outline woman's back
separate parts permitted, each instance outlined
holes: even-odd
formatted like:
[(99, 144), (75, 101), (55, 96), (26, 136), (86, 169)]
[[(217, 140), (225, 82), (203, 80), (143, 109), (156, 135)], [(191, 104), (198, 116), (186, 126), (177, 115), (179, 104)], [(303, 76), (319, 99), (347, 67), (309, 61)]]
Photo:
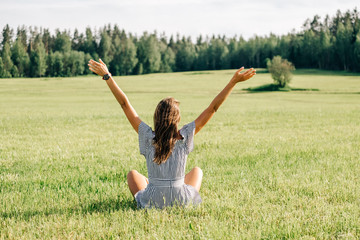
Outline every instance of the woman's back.
[(152, 142), (155, 135), (151, 128), (143, 122), (139, 125), (139, 141), (140, 153), (145, 156), (147, 165), (148, 173), (148, 178), (157, 178), (170, 179), (177, 178), (185, 176), (185, 170), (186, 160), (188, 155), (193, 149), (193, 141), (195, 126), (194, 121), (186, 125), (180, 130), (181, 140), (177, 140), (170, 156), (166, 162), (159, 165), (153, 161), (155, 152), (155, 149)]
[(135, 197), (138, 203), (139, 207), (162, 207), (176, 204), (181, 205), (190, 203), (197, 204), (201, 202), (200, 194), (192, 186), (184, 184), (185, 171), (187, 156), (193, 149), (193, 140), (195, 129), (195, 123), (193, 122), (186, 125), (180, 130), (181, 140), (177, 140), (170, 156), (165, 163), (159, 164), (159, 165), (153, 161), (155, 152), (155, 149), (153, 145), (153, 139), (155, 135), (151, 128), (143, 122), (139, 125), (139, 139), (140, 153), (145, 156), (148, 172), (149, 184), (145, 190), (139, 192)]

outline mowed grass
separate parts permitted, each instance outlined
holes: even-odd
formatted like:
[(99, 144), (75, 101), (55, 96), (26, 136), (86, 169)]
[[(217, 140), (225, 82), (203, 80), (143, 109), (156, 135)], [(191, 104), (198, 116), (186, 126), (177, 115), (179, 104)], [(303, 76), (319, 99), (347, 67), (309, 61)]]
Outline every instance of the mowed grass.
[[(316, 71), (298, 71), (293, 78), (292, 87), (299, 88), (320, 89), (315, 91), (249, 93), (241, 89), (258, 86), (272, 82), (270, 75), (265, 73), (256, 75), (254, 79), (238, 85), (232, 94), (208, 124), (195, 138), (195, 148), (188, 158), (187, 171), (196, 166), (202, 167), (204, 174), (203, 183), (200, 191), (203, 201), (200, 207), (172, 208), (161, 210), (138, 210), (126, 184), (126, 173), (133, 168), (147, 176), (145, 160), (139, 153), (137, 135), (126, 119), (121, 109), (104, 81), (97, 77), (22, 79), (0, 79), (0, 239), (225, 239), (315, 239), (360, 239), (360, 76)], [(155, 107), (162, 97), (172, 96), (180, 100), (182, 115), (181, 126), (195, 119), (232, 77), (234, 70), (216, 71), (158, 74), (138, 76), (115, 77), (142, 119), (152, 126), (152, 118)]]

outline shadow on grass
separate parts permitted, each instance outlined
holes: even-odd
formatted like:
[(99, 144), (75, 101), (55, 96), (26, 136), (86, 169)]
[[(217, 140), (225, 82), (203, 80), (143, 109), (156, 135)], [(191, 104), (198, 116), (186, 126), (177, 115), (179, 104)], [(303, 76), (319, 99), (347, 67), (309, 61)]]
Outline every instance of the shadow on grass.
[(28, 220), (32, 217), (39, 215), (43, 216), (47, 216), (57, 214), (71, 214), (76, 213), (80, 214), (112, 212), (122, 210), (126, 211), (127, 210), (137, 210), (137, 205), (133, 198), (129, 199), (120, 199), (120, 195), (115, 199), (108, 199), (101, 201), (94, 201), (83, 205), (79, 205), (66, 208), (53, 208), (41, 210), (13, 211), (6, 212), (2, 212), (0, 215), (3, 218), (19, 218)]
[(243, 89), (243, 90), (254, 93), (259, 92), (268, 92), (279, 91), (283, 92), (296, 91), (319, 91), (319, 89), (311, 88), (307, 89), (303, 88), (293, 88), (289, 86), (281, 87), (279, 85), (273, 84), (268, 84), (260, 86), (249, 88)]

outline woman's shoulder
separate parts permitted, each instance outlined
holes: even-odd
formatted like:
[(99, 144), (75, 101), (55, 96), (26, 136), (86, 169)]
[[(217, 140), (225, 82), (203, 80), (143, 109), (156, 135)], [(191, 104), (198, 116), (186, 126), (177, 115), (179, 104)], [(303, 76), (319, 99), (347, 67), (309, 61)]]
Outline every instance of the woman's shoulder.
[(155, 135), (150, 126), (149, 126), (144, 122), (142, 121), (139, 126), (138, 129), (138, 137), (139, 141), (140, 153), (143, 155), (145, 155), (151, 144), (151, 142)]
[(193, 121), (185, 125), (180, 129), (180, 133), (191, 133), (195, 128), (195, 121)]
[(183, 138), (184, 141), (185, 139), (185, 141), (192, 137), (194, 135), (195, 127), (195, 121), (193, 121), (185, 125), (179, 130), (180, 134)]
[(146, 122), (141, 121), (140, 126), (139, 124), (138, 131), (139, 137), (142, 136), (146, 137), (150, 137), (153, 138), (154, 136), (154, 132), (150, 126), (145, 123)]
[(141, 121), (139, 127), (139, 133), (140, 131), (144, 132), (145, 130), (145, 132), (152, 131), (152, 128), (143, 121)]

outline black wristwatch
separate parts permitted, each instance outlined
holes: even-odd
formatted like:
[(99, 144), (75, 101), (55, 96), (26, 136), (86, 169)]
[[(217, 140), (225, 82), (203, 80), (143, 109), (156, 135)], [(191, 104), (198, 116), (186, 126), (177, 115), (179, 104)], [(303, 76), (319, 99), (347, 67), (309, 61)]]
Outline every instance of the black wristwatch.
[(105, 74), (102, 79), (104, 80), (108, 80), (111, 76), (110, 72), (109, 74)]

